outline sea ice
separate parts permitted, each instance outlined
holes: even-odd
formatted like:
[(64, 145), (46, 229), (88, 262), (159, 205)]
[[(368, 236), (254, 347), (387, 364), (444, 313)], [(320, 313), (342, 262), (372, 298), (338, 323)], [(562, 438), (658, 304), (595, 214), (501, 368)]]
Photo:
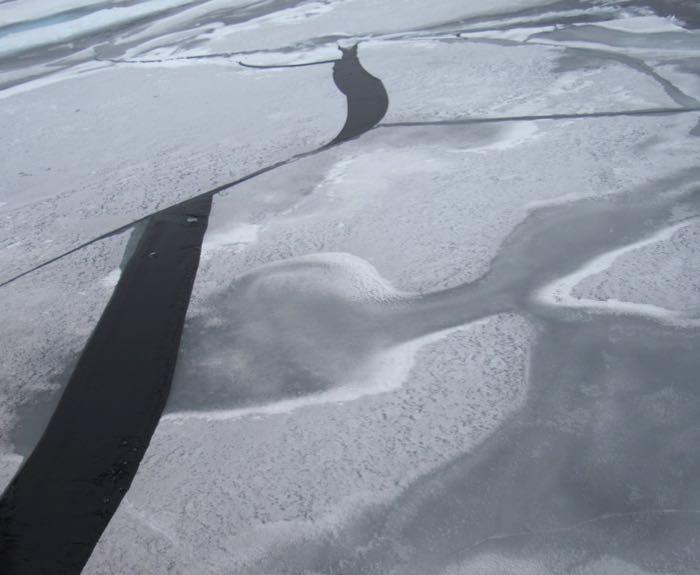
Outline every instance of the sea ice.
[[(263, 74), (226, 67), (206, 65), (172, 70), (117, 66), (4, 99), (0, 115), (0, 132), (14, 135), (2, 158), (8, 168), (0, 188), (3, 200), (1, 241), (23, 241), (24, 254), (20, 260), (5, 250), (0, 251), (0, 264), (4, 280), (87, 240), (187, 198), (301, 152), (309, 151), (331, 140), (343, 124), (345, 101), (333, 84), (330, 70), (300, 69), (288, 74)], [(44, 244), (45, 237), (53, 240), (51, 245)]]

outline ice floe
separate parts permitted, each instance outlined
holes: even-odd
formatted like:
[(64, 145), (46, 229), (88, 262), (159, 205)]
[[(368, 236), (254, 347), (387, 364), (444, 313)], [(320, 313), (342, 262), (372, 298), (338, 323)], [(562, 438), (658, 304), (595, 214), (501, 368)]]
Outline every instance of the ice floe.
[[(368, 560), (388, 532), (399, 563), (411, 552), (411, 530), (422, 523), (420, 498), (436, 484), (439, 497), (444, 470), (459, 460), (477, 466), (487, 441), (524, 460), (566, 463), (565, 456), (546, 460), (551, 429), (561, 430), (599, 465), (612, 459), (613, 476), (640, 432), (615, 406), (658, 424), (673, 459), (692, 438), (692, 427), (671, 428), (680, 403), (694, 422), (692, 395), (650, 372), (650, 394), (633, 389), (625, 361), (641, 361), (633, 342), (611, 359), (602, 348), (598, 378), (598, 346), (584, 348), (596, 361), (561, 366), (564, 377), (581, 366), (572, 388), (596, 405), (552, 393), (534, 399), (558, 404), (552, 413), (539, 405), (531, 453), (496, 442), (527, 409), (531, 348), (553, 314), (542, 306), (642, 315), (676, 326), (697, 320), (697, 220), (677, 221), (654, 235), (595, 257), (581, 268), (541, 289), (519, 316), (520, 297), (556, 264), (566, 271), (598, 250), (569, 254), (561, 243), (539, 258), (511, 248), (515, 229), (542, 207), (562, 206), (578, 217), (576, 201), (626, 197), (647, 204), (651, 195), (670, 197), (674, 190), (650, 188), (652, 182), (686, 182), (698, 165), (697, 113), (653, 115), (647, 109), (693, 108), (700, 92), (697, 76), (698, 35), (631, 3), (500, 1), (487, 3), (361, 0), (291, 3), (165, 0), (101, 8), (92, 0), (80, 4), (88, 13), (63, 14), (78, 7), (73, 0), (0, 2), (19, 26), (0, 37), (0, 52), (29, 52), (27, 65), (2, 70), (0, 125), (8, 167), (0, 189), (0, 269), (9, 276), (118, 226), (291, 157), (296, 159), (217, 195), (183, 337), (171, 401), (130, 489), (84, 572), (299, 573), (329, 570), (350, 555)], [(98, 242), (3, 288), (0, 385), (0, 487), (9, 481), (50, 412), (45, 397), (54, 398), (116, 283), (127, 234)], [(378, 128), (338, 147), (324, 148), (345, 119), (345, 100), (333, 84), (330, 65), (271, 70), (244, 69), (237, 64), (302, 64), (338, 56), (336, 42), (359, 40), (362, 65), (382, 80), (389, 93), (389, 113)], [(547, 573), (541, 554), (493, 554), (486, 548), (466, 559), (460, 551), (440, 558), (447, 573)], [(579, 572), (645, 573), (626, 559), (599, 554)], [(597, 504), (616, 484), (604, 469), (580, 463)], [(555, 510), (567, 516), (578, 500), (542, 484)], [(581, 557), (561, 545), (544, 557), (568, 566)], [(663, 346), (669, 327), (646, 321), (652, 345)], [(505, 301), (498, 292), (509, 280), (523, 290)], [(625, 490), (625, 505), (640, 495), (624, 475)], [(384, 510), (392, 510), (387, 531), (376, 528)], [(532, 234), (522, 243), (537, 251), (539, 235)], [(551, 225), (546, 209), (531, 221)], [(491, 507), (496, 524), (508, 509)], [(603, 237), (586, 245), (610, 250)], [(69, 40), (54, 51), (35, 47)], [(471, 474), (455, 481), (468, 492)], [(423, 539), (430, 550), (437, 539), (432, 531)], [(565, 475), (554, 465), (552, 487)], [(458, 123), (487, 116), (493, 123)], [(444, 535), (456, 525), (438, 520)], [(587, 424), (605, 433), (584, 435)], [(649, 466), (666, 459), (650, 453)], [(682, 479), (683, 465), (668, 470)]]

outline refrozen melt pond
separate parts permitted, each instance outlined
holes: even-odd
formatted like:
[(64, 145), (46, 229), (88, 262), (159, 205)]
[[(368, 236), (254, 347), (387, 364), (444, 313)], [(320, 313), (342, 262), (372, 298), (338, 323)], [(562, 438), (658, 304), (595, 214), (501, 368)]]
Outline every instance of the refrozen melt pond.
[[(694, 2), (561, 0), (445, 1), (430, 7), (415, 1), (183, 2), (103, 3), (67, 0), (50, 9), (30, 0), (0, 3), (0, 91), (0, 139), (6, 148), (0, 185), (0, 350), (0, 486), (16, 485), (81, 357), (109, 309), (142, 270), (172, 254), (144, 249), (145, 228), (157, 239), (159, 221), (173, 234), (209, 223), (203, 240), (177, 245), (197, 274), (164, 267), (162, 282), (183, 281), (188, 297), (173, 304), (173, 336), (133, 351), (134, 366), (155, 349), (164, 390), (146, 439), (117, 438), (118, 462), (84, 485), (114, 485), (111, 509), (77, 513), (104, 522), (79, 542), (87, 550), (80, 564), (55, 563), (55, 572), (183, 574), (368, 575), (688, 575), (700, 573), (700, 222), (700, 9)], [(142, 430), (140, 404), (119, 418)], [(138, 443), (139, 457), (122, 454)]]

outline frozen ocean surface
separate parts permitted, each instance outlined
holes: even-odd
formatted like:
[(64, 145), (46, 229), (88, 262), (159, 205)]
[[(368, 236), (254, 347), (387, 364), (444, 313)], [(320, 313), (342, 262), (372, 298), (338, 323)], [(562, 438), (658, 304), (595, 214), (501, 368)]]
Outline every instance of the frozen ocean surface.
[[(88, 542), (83, 573), (212, 574), (687, 575), (700, 573), (700, 163), (700, 6), (694, 0), (442, 0), (429, 6), (417, 0), (122, 0), (0, 0), (0, 351), (0, 488), (9, 486), (36, 447), (109, 300), (129, 280), (128, 262), (160, 255), (138, 251), (146, 227), (195, 196), (213, 201), (167, 403), (130, 486), (107, 526)], [(0, 554), (11, 548), (0, 511)], [(51, 569), (56, 573), (78, 573), (83, 564)], [(199, 220), (187, 211), (183, 225)]]

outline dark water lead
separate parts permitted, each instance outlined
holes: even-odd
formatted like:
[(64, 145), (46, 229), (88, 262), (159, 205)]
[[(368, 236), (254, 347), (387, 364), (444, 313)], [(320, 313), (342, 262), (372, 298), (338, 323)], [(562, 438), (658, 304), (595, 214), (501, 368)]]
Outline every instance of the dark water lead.
[(238, 63), (246, 68), (263, 69), (295, 68), (333, 63), (333, 79), (337, 87), (347, 97), (347, 110), (346, 121), (342, 129), (329, 145), (336, 144), (361, 135), (376, 126), (383, 118), (388, 108), (389, 102), (388, 95), (381, 80), (370, 74), (362, 65), (359, 60), (358, 51), (359, 43), (347, 48), (338, 46), (343, 55), (340, 59), (325, 60), (292, 64), (268, 65), (258, 65), (239, 61)]
[(200, 250), (211, 206), (211, 195), (204, 195), (160, 212), (151, 217), (135, 250), (124, 270), (115, 291), (83, 352), (43, 436), (0, 499), (0, 570), (6, 575), (50, 573), (54, 575), (79, 573), (130, 485), (166, 402), (178, 351), (183, 325), (200, 256)]
[(348, 48), (340, 48), (343, 57), (335, 62), (333, 70), (333, 78), (337, 88), (347, 96), (347, 116), (345, 124), (332, 143), (338, 143), (355, 137), (367, 131), (379, 123), (386, 113), (389, 101), (387, 92), (381, 80), (371, 75), (361, 64), (358, 57), (358, 44)]

